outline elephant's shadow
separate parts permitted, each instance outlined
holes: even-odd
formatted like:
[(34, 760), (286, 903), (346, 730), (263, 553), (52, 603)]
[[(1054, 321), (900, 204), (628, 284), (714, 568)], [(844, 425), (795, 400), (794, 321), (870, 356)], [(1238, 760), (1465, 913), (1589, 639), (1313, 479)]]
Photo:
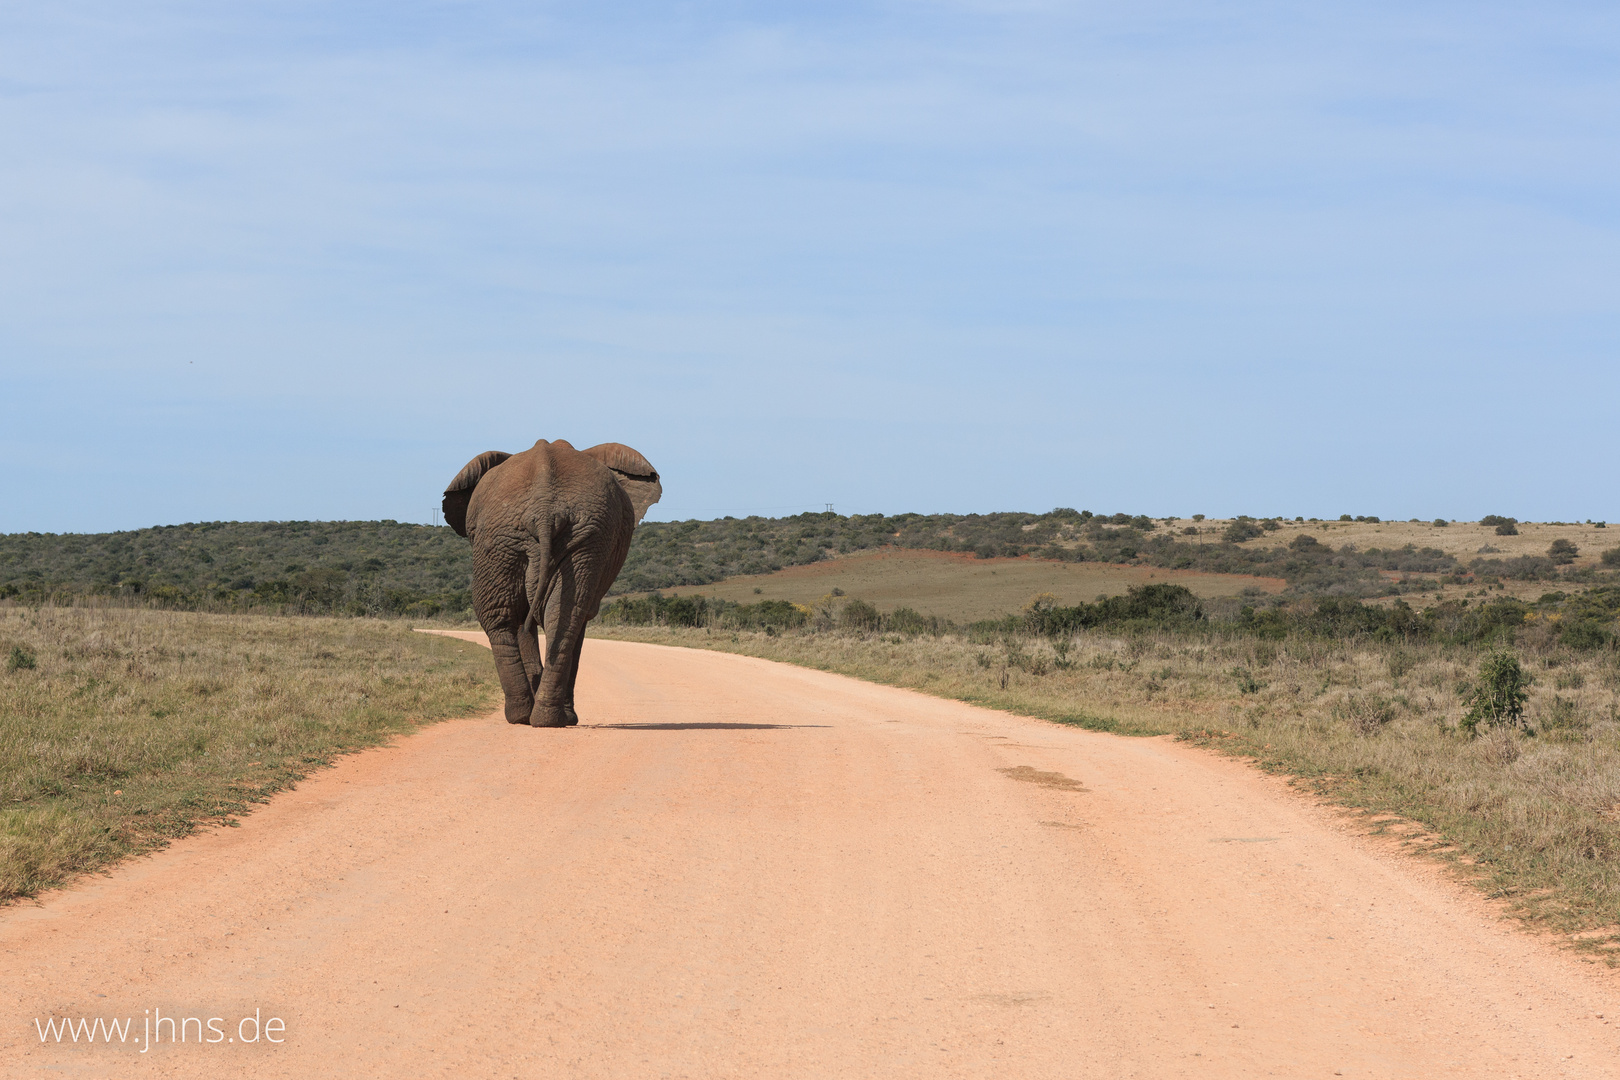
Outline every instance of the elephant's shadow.
[(671, 731), (698, 730), (770, 730), (804, 728), (826, 728), (832, 725), (821, 725), (713, 722), (697, 722), (683, 723), (674, 722), (670, 723), (637, 723), (595, 724), (581, 725), (585, 727), (626, 730)]

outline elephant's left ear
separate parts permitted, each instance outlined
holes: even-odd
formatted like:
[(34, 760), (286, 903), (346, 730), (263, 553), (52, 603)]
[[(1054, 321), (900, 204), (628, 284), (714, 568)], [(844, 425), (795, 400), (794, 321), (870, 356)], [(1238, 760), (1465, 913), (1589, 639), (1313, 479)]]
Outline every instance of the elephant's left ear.
[(662, 490), (659, 474), (646, 458), (632, 448), (616, 443), (604, 443), (581, 452), (599, 460), (610, 469), (629, 497), (635, 511), (635, 517), (638, 524), (652, 504), (660, 501)]
[(442, 502), (443, 513), (447, 523), (461, 536), (467, 537), (466, 517), (473, 491), (484, 474), (513, 455), (502, 451), (486, 451), (476, 457), (463, 468), (445, 489)]

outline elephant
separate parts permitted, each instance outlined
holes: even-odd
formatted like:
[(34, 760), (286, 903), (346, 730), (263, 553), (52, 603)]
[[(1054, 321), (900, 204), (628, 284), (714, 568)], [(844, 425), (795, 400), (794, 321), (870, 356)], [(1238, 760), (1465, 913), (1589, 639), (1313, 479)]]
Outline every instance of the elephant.
[[(504, 695), (506, 721), (540, 728), (577, 725), (574, 691), (586, 623), (598, 614), (601, 601), (624, 563), (635, 527), (663, 492), (658, 472), (638, 451), (613, 442), (580, 451), (564, 440), (541, 440), (518, 454), (490, 450), (472, 459), (445, 488), (442, 506), (446, 522), (473, 546), (473, 609), (490, 642)], [(545, 632), (545, 654), (542, 660), (536, 631)]]

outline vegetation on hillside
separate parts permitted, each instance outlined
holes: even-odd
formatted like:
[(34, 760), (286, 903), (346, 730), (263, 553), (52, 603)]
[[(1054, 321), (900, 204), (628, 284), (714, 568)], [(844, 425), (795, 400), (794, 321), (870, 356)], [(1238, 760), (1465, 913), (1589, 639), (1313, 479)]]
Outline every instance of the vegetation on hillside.
[(603, 625), (785, 630), (811, 625), (823, 629), (873, 629), (909, 634), (957, 632), (979, 642), (1022, 634), (1057, 639), (1083, 631), (1170, 632), (1194, 636), (1240, 637), (1276, 641), (1299, 637), (1327, 640), (1447, 644), (1465, 646), (1510, 643), (1527, 634), (1579, 651), (1612, 650), (1620, 640), (1620, 585), (1602, 585), (1571, 595), (1554, 591), (1531, 603), (1504, 596), (1471, 604), (1465, 600), (1434, 604), (1420, 611), (1401, 599), (1384, 606), (1346, 597), (1305, 597), (1258, 609), (1245, 603), (1212, 619), (1206, 609), (1214, 604), (1200, 600), (1183, 586), (1166, 583), (1130, 587), (1125, 594), (1073, 606), (1060, 606), (1049, 596), (1034, 597), (1021, 613), (960, 626), (936, 617), (925, 617), (905, 606), (884, 614), (862, 600), (830, 595), (814, 606), (774, 600), (745, 604), (704, 596), (665, 597), (657, 593), (608, 602), (599, 616)]
[(299, 613), (426, 617), (442, 611), (460, 612), (470, 607), (471, 558), (468, 543), (449, 528), (384, 522), (210, 522), (101, 534), (0, 534), (0, 597), (36, 602), (90, 595), (143, 601), (150, 605), (218, 611), (260, 610)]
[[(622, 594), (696, 585), (885, 548), (965, 553), (984, 558), (1028, 556), (1070, 562), (1097, 562), (1282, 578), (1288, 582), (1288, 597), (1401, 595), (1431, 590), (1438, 583), (1546, 580), (1591, 585), (1610, 579), (1620, 564), (1620, 549), (1603, 553), (1599, 567), (1572, 566), (1579, 549), (1560, 539), (1543, 555), (1496, 556), (1493, 548), (1465, 562), (1437, 548), (1406, 544), (1384, 548), (1328, 543), (1296, 519), (1297, 531), (1285, 545), (1276, 539), (1281, 521), (1240, 517), (1225, 525), (1170, 527), (1146, 516), (1057, 509), (1048, 513), (854, 515), (807, 513), (790, 517), (642, 523), (613, 591)], [(464, 616), (470, 605), (471, 558), (468, 543), (447, 527), (385, 522), (210, 522), (104, 534), (0, 534), (0, 595), (32, 603), (89, 595), (125, 598), (182, 609), (427, 617), (440, 613)]]
[(353, 619), (224, 616), (99, 605), (0, 607), (0, 790), (0, 902), (35, 893), (122, 857), (160, 846), (204, 823), (225, 823), (345, 751), (379, 744), (428, 720), (472, 714), (491, 705), (497, 686), (487, 652), (450, 639), (411, 633), (405, 624)]
[(1282, 529), (1280, 520), (1240, 517), (1223, 527), (1187, 525), (1180, 533), (1147, 516), (1057, 509), (1045, 514), (1005, 513), (978, 515), (855, 515), (809, 513), (782, 519), (752, 518), (642, 524), (615, 592), (624, 593), (712, 583), (737, 575), (767, 573), (787, 567), (884, 547), (966, 553), (983, 558), (1028, 556), (1068, 562), (1102, 562), (1286, 579), (1290, 595), (1376, 596), (1432, 590), (1437, 581), (1549, 580), (1594, 581), (1594, 571), (1571, 569), (1572, 545), (1561, 546), (1547, 556), (1477, 557), (1466, 563), (1440, 549), (1409, 544), (1385, 548), (1341, 544), (1337, 547), (1308, 532), (1300, 532), (1287, 543), (1253, 543)]

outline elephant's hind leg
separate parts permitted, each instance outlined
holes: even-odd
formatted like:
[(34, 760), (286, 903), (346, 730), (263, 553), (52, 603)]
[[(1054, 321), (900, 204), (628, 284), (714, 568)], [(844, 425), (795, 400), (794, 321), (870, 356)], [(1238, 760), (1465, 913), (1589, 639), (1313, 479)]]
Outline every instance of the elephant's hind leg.
[(486, 629), (494, 657), (505, 701), (505, 716), (509, 723), (520, 724), (529, 722), (533, 706), (533, 692), (538, 681), (528, 674), (521, 654), (519, 640), (523, 631), (506, 628)]
[(489, 639), (505, 701), (505, 715), (508, 722), (516, 724), (528, 723), (532, 711), (534, 695), (540, 680), (540, 657), (532, 622), (528, 620), (529, 604), (521, 586), (521, 576), (515, 587), (510, 581), (510, 574), (497, 573), (500, 567), (491, 568), (475, 562), (474, 604), (479, 620)]
[(562, 727), (578, 725), (579, 719), (573, 705), (571, 671), (576, 663), (579, 646), (583, 638), (585, 608), (578, 600), (579, 591), (574, 560), (568, 560), (554, 578), (544, 601), (543, 617), (546, 634), (546, 667), (536, 694), (530, 723), (537, 727)]

